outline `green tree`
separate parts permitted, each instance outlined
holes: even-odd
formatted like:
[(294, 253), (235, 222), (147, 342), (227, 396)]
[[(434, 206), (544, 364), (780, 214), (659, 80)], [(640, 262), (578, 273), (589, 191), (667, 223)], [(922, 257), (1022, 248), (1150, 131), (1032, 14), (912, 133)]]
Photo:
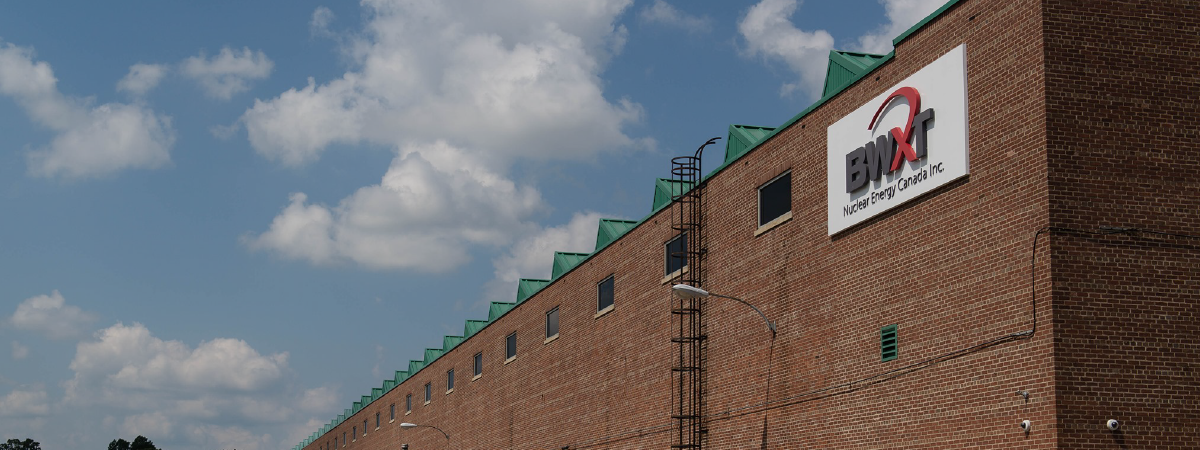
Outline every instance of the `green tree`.
[(122, 439), (118, 439), (111, 441), (108, 447), (108, 450), (130, 450), (130, 446), (129, 442)]
[(132, 442), (126, 441), (123, 439), (118, 439), (111, 441), (108, 447), (108, 450), (159, 450), (151, 440), (139, 434)]
[(26, 439), (23, 441), (16, 439), (10, 439), (4, 443), (0, 443), (0, 450), (41, 450), (40, 444), (38, 442), (31, 439)]

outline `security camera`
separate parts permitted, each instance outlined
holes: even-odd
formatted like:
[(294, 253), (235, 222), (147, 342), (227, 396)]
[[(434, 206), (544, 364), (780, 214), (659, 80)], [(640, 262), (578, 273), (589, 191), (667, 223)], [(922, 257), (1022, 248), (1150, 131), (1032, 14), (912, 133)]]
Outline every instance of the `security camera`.
[(1030, 432), (1031, 428), (1031, 421), (1029, 420), (1023, 420), (1020, 424), (1020, 426), (1021, 430), (1027, 433)]
[(1119, 429), (1120, 425), (1119, 421), (1114, 419), (1109, 419), (1106, 423), (1107, 428), (1110, 430), (1114, 430), (1114, 431)]

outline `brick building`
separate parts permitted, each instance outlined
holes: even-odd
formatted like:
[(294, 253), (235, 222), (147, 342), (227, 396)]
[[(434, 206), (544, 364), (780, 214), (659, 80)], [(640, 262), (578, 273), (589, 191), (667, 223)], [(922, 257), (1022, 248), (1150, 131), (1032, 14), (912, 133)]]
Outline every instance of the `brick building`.
[[(888, 56), (833, 52), (823, 98), (779, 127), (730, 126), (724, 164), (705, 178), (702, 192), (684, 179), (657, 181), (653, 212), (639, 222), (602, 220), (592, 254), (556, 253), (552, 280), (522, 280), (514, 304), (493, 304), (487, 321), (468, 321), (462, 337), (450, 336), (297, 446), (296, 450), (376, 450), (446, 448), (447, 440), (437, 429), (400, 427), (401, 422), (437, 426), (457, 449), (669, 448), (682, 443), (721, 449), (875, 448), (1200, 448), (1200, 238), (1200, 20), (1200, 6), (1194, 1), (953, 0), (896, 39)], [(748, 301), (778, 325), (777, 335), (749, 307), (719, 298), (705, 300), (700, 384), (680, 383), (680, 325), (686, 304), (670, 288), (680, 281)], [(678, 195), (703, 192), (703, 213), (692, 217)], [(694, 398), (702, 400), (698, 422), (673, 417)], [(694, 234), (678, 242), (681, 226)], [(671, 256), (686, 249), (691, 259)]]

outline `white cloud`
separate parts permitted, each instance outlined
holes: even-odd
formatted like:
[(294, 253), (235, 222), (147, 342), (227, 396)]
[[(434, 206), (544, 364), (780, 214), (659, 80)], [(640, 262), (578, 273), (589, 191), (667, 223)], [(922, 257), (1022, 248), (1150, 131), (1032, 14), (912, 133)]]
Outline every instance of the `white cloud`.
[(235, 94), (247, 91), (251, 80), (259, 80), (267, 78), (273, 69), (273, 62), (261, 51), (254, 52), (244, 47), (241, 52), (225, 47), (214, 57), (210, 59), (202, 52), (200, 55), (187, 58), (181, 63), (180, 70), (186, 76), (198, 82), (209, 96), (217, 99), (228, 100)]
[(706, 17), (698, 17), (679, 10), (663, 0), (656, 0), (653, 4), (642, 9), (638, 16), (644, 21), (651, 23), (659, 23), (680, 28), (692, 33), (699, 32), (706, 32), (710, 30), (712, 25), (712, 20)]
[(289, 205), (275, 218), (267, 231), (257, 236), (246, 236), (243, 241), (252, 249), (268, 250), (284, 258), (306, 260), (315, 264), (331, 264), (350, 261), (372, 269), (406, 269), (427, 272), (443, 272), (469, 261), (468, 247), (472, 245), (499, 246), (535, 226), (529, 220), (544, 208), (540, 195), (532, 188), (520, 186), (492, 171), (488, 164), (441, 141), (430, 145), (406, 147), (394, 160), (379, 184), (362, 188), (333, 207), (308, 203), (305, 194), (293, 194)]
[(12, 358), (15, 360), (19, 360), (24, 358), (28, 356), (30, 351), (28, 347), (23, 345), (16, 341), (11, 342), (12, 350)]
[[(107, 432), (124, 436), (144, 435), (153, 437), (158, 445), (167, 448), (279, 448), (295, 444), (282, 440), (291, 436), (272, 435), (272, 430), (291, 429), (291, 424), (309, 422), (335, 412), (339, 397), (334, 389), (326, 386), (302, 390), (291, 386), (287, 352), (264, 354), (239, 339), (219, 338), (204, 341), (193, 347), (181, 342), (157, 337), (141, 324), (126, 325), (118, 323), (79, 343), (69, 367), (75, 375), (64, 383), (65, 391), (59, 410), (64, 414), (81, 414), (96, 417), (108, 416), (103, 425)], [(66, 416), (54, 420), (70, 420)]]
[(66, 97), (57, 90), (57, 81), (48, 63), (33, 60), (32, 50), (7, 43), (0, 45), (0, 93), (12, 98), (23, 107), (32, 121), (57, 133), (48, 146), (32, 152), (27, 156), (31, 174), (48, 177), (81, 178), (104, 176), (126, 169), (137, 168), (154, 169), (170, 163), (169, 151), (175, 140), (170, 118), (156, 113), (140, 104), (109, 103), (92, 107), (93, 100)]
[[(834, 48), (834, 40), (826, 30), (806, 31), (796, 28), (790, 20), (801, 4), (801, 0), (762, 0), (751, 8), (738, 24), (740, 33), (747, 43), (747, 53), (753, 56), (760, 56), (767, 60), (778, 60), (786, 64), (800, 79), (782, 85), (781, 94), (786, 96), (799, 91), (812, 98), (820, 97), (828, 62), (828, 52)], [(859, 37), (858, 42), (845, 49), (869, 53), (882, 54), (892, 51), (892, 39), (943, 5), (947, 0), (879, 0), (884, 7), (888, 22)]]
[[(603, 95), (599, 72), (622, 33), (613, 23), (630, 0), (594, 0), (575, 2), (532, 0), (515, 4), (482, 0), (447, 2), (364, 1), (370, 20), (360, 38), (344, 48), (355, 69), (332, 81), (289, 90), (274, 99), (259, 101), (242, 116), (253, 148), (265, 157), (293, 166), (313, 162), (331, 144), (375, 143), (394, 147), (444, 140), (458, 148), (485, 153), (501, 162), (518, 157), (582, 158), (600, 151), (635, 144), (621, 128), (642, 118), (641, 106), (628, 101), (609, 102)], [(314, 13), (314, 23), (323, 23), (324, 14)]]
[(872, 32), (859, 37), (857, 46), (852, 49), (868, 53), (885, 54), (892, 50), (892, 40), (900, 34), (933, 12), (947, 2), (947, 0), (879, 0), (885, 9), (886, 16), (889, 22)]
[[(66, 339), (76, 337), (86, 333), (87, 326), (96, 320), (95, 316), (72, 305), (66, 305), (64, 297), (55, 289), (50, 295), (42, 295), (29, 298), (20, 303), (8, 322), (15, 328), (38, 333), (52, 339)], [(17, 354), (16, 343), (14, 343), (14, 354)]]
[(335, 14), (328, 8), (324, 6), (318, 6), (313, 13), (310, 22), (310, 33), (315, 36), (329, 36), (333, 34), (328, 28), (335, 18)]
[(149, 64), (139, 63), (131, 66), (128, 74), (118, 82), (117, 87), (119, 91), (127, 92), (135, 96), (141, 96), (154, 89), (165, 76), (169, 70), (167, 66), (159, 64)]
[(33, 390), (28, 390), (16, 389), (12, 391), (4, 397), (0, 399), (0, 417), (17, 417), (44, 416), (49, 414), (50, 410), (50, 406), (47, 393), (44, 389), (40, 389)]
[(595, 212), (575, 213), (568, 223), (560, 226), (545, 228), (529, 234), (516, 241), (505, 254), (493, 259), (494, 279), (488, 282), (485, 287), (487, 301), (514, 301), (518, 279), (522, 278), (549, 279), (552, 271), (553, 256), (555, 251), (590, 253), (594, 250), (598, 224), (603, 215)]
[(749, 54), (761, 56), (766, 59), (779, 59), (800, 77), (798, 81), (784, 85), (781, 91), (785, 96), (798, 89), (810, 97), (818, 97), (823, 84), (829, 51), (833, 48), (834, 41), (832, 36), (824, 30), (808, 32), (796, 28), (790, 20), (800, 4), (797, 0), (763, 0), (751, 8), (738, 24), (739, 33), (747, 40)]

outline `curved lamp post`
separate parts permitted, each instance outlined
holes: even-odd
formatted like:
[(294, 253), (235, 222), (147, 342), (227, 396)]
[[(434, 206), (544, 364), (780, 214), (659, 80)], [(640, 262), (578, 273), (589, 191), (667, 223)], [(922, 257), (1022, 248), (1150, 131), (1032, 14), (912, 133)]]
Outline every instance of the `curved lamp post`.
[(771, 332), (773, 337), (777, 334), (776, 324), (768, 319), (763, 312), (753, 305), (741, 299), (724, 295), (714, 294), (697, 287), (681, 284), (676, 284), (671, 288), (675, 293), (681, 297), (691, 299), (698, 298), (715, 297), (733, 300), (743, 304), (754, 310), (766, 323)]
[(442, 433), (445, 437), (447, 441), (447, 448), (450, 448), (450, 436), (446, 432), (435, 426), (429, 425), (423, 425), (405, 422), (400, 424), (401, 428), (412, 428), (423, 427), (432, 428)]

